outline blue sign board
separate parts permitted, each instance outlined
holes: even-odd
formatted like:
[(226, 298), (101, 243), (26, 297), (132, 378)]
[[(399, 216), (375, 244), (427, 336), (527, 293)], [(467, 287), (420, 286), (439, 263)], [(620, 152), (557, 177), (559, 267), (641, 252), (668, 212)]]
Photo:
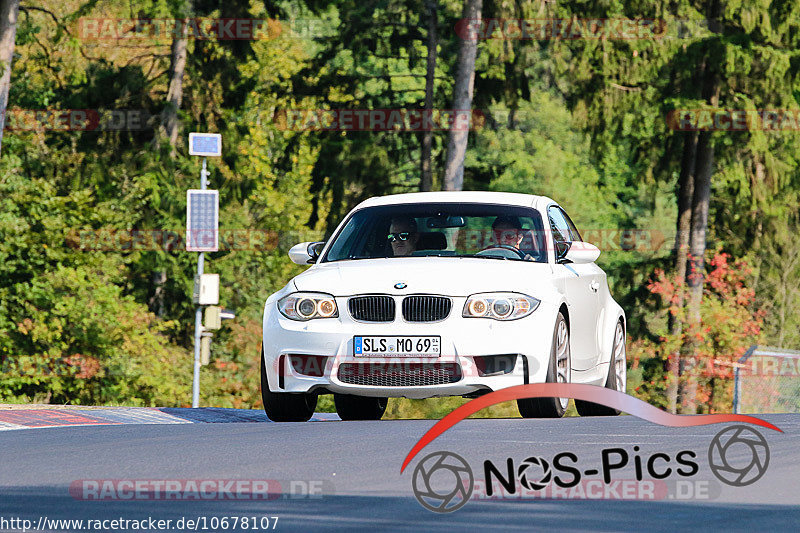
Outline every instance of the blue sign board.
[(216, 157), (221, 156), (221, 134), (201, 133), (189, 133), (189, 154), (192, 155), (207, 156)]
[(219, 206), (217, 190), (207, 190), (189, 189), (187, 193), (187, 224), (186, 247), (187, 251), (210, 252), (219, 250), (218, 242)]

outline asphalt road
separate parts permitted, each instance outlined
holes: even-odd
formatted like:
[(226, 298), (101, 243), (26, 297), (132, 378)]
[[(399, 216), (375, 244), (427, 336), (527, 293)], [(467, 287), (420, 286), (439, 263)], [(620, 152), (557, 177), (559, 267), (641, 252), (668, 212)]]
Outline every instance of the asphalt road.
[[(783, 434), (757, 427), (767, 440), (771, 452), (769, 466), (762, 478), (747, 487), (733, 487), (720, 483), (710, 469), (707, 454), (712, 439), (726, 424), (681, 429), (658, 426), (630, 416), (611, 418), (568, 418), (560, 420), (476, 419), (463, 421), (426, 447), (401, 476), (400, 467), (407, 453), (434, 421), (314, 422), (299, 424), (254, 423), (108, 426), (52, 428), (0, 432), (3, 467), (0, 471), (0, 530), (17, 531), (7, 520), (17, 517), (32, 520), (34, 527), (43, 515), (49, 519), (143, 519), (180, 520), (204, 518), (207, 530), (224, 530), (212, 517), (279, 517), (275, 531), (362, 530), (435, 531), (531, 530), (670, 531), (687, 529), (796, 531), (800, 522), (800, 415), (764, 415), (765, 419), (785, 430)], [(509, 456), (518, 464), (530, 455), (549, 458), (567, 450), (578, 455), (580, 467), (600, 466), (602, 448), (622, 447), (632, 454), (636, 445), (644, 462), (656, 451), (675, 457), (682, 449), (696, 452), (699, 470), (680, 491), (677, 476), (664, 480), (669, 492), (652, 501), (612, 499), (471, 500), (451, 514), (434, 513), (421, 507), (410, 488), (415, 465), (428, 453), (445, 449), (466, 458), (477, 478), (482, 478), (484, 459), (503, 466)], [(80, 480), (280, 480), (282, 491), (304, 492), (303, 486), (321, 487), (325, 493), (311, 498), (279, 496), (270, 501), (88, 501), (70, 494), (69, 485), (85, 487)], [(615, 479), (634, 479), (633, 458), (628, 466), (614, 472)], [(747, 446), (731, 449), (730, 461), (750, 458)], [(687, 496), (688, 490), (700, 491), (700, 498)], [(599, 481), (603, 476), (586, 476)]]

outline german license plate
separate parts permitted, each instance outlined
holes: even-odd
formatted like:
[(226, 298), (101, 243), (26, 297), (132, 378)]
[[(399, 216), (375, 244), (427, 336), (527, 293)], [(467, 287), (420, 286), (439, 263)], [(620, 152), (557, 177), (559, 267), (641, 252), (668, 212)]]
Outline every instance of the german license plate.
[(440, 336), (354, 336), (354, 357), (440, 357)]

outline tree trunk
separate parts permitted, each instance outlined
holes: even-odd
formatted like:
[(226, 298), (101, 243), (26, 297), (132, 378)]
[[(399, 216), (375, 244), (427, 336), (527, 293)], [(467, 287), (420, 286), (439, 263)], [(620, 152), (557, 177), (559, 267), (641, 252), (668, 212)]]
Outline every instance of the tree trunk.
[[(692, 215), (692, 205), (694, 190), (698, 133), (694, 132), (686, 136), (684, 144), (681, 171), (679, 178), (678, 209), (678, 214), (676, 228), (677, 232), (675, 240), (676, 257), (675, 264), (676, 273), (680, 279), (685, 278), (689, 246)], [(683, 297), (681, 293), (680, 298), (682, 306)]]
[(704, 259), (706, 248), (706, 238), (709, 208), (711, 178), (713, 173), (714, 149), (710, 131), (700, 132), (697, 147), (697, 155), (694, 191), (692, 202), (692, 216), (690, 238), (690, 255), (686, 276), (688, 291), (688, 319), (690, 327), (690, 335), (681, 373), (685, 379), (681, 392), (681, 405), (683, 413), (694, 414), (696, 410), (696, 396), (697, 388), (695, 340), (690, 336), (699, 330), (701, 325), (701, 305), (704, 282)]
[(779, 315), (778, 346), (783, 348), (785, 341), (787, 324), (786, 323), (786, 311), (797, 292), (796, 283), (797, 267), (800, 260), (800, 253), (795, 246), (797, 242), (795, 237), (790, 234), (792, 229), (786, 228), (789, 230), (785, 235), (785, 239), (789, 244), (778, 256), (778, 262), (781, 266), (780, 275), (780, 282), (776, 286), (775, 301), (780, 301)]
[[(467, 113), (471, 121), (471, 111), (475, 72), (475, 63), (478, 39), (463, 35), (459, 47), (457, 63), (457, 69), (454, 87), (453, 109), (456, 114)], [(461, 127), (452, 127), (449, 131), (443, 190), (454, 191), (463, 189), (464, 169), (464, 161), (468, 138), (469, 124)], [(475, 23), (481, 20), (482, 0), (464, 0), (463, 18)]]
[[(432, 112), (438, 39), (437, 35), (438, 13), (438, 2), (434, 0), (425, 0), (427, 24), (427, 43), (426, 80), (424, 109), (425, 117)], [(423, 128), (421, 148), (421, 176), (420, 191), (431, 191), (433, 187), (432, 156), (432, 149), (433, 131)]]
[(182, 86), (186, 60), (187, 39), (184, 35), (180, 37), (174, 37), (171, 48), (171, 56), (170, 79), (166, 106), (164, 112), (164, 124), (166, 135), (169, 139), (169, 143), (174, 154), (177, 143), (179, 131), (178, 110), (180, 107), (182, 99)]
[[(159, 135), (167, 138), (171, 148), (171, 156), (175, 157), (180, 125), (178, 118), (178, 113), (182, 100), (182, 89), (187, 57), (187, 24), (182, 24), (181, 31), (175, 33), (171, 45), (171, 54), (168, 90), (165, 105), (162, 114), (161, 126)], [(182, 7), (179, 11), (179, 18), (185, 16), (191, 10)]]
[(19, 0), (0, 0), (0, 69), (2, 69), (2, 76), (0, 76), (0, 148), (1, 146), (10, 86), (11, 69), (15, 44), (16, 28), (19, 6)]
[[(174, 34), (171, 46), (171, 53), (168, 90), (166, 100), (161, 119), (161, 126), (155, 140), (157, 146), (161, 137), (167, 137), (170, 147), (170, 155), (174, 158), (177, 153), (178, 136), (180, 132), (180, 123), (178, 117), (178, 111), (182, 103), (183, 81), (187, 57), (187, 30), (186, 21), (182, 21), (181, 31)], [(166, 271), (158, 269), (152, 272), (153, 295), (149, 303), (150, 310), (159, 317), (163, 317), (165, 313), (165, 306), (164, 295), (167, 278)], [(183, 6), (178, 11), (178, 19), (192, 12), (191, 7)]]
[[(676, 257), (675, 261), (676, 281), (682, 283), (685, 278), (686, 273), (692, 210), (692, 202), (694, 186), (695, 163), (698, 133), (694, 132), (686, 135), (684, 141), (681, 169), (679, 178), (678, 205), (678, 211), (675, 242)], [(668, 410), (673, 413), (677, 412), (678, 384), (680, 377), (680, 349), (670, 354), (666, 370), (670, 377), (669, 384), (667, 388)], [(670, 312), (669, 317), (669, 326), (670, 334), (674, 339), (682, 334), (682, 323)], [(684, 292), (685, 284), (676, 285), (677, 300), (674, 305), (680, 309), (684, 307)]]
[[(711, 182), (714, 164), (714, 148), (711, 131), (701, 131), (698, 136), (696, 152), (694, 188), (693, 192), (689, 252), (690, 256), (687, 262), (686, 280), (688, 288), (688, 314), (689, 334), (683, 346), (683, 354), (679, 371), (682, 377), (679, 383), (679, 394), (682, 413), (695, 414), (697, 410), (696, 396), (698, 383), (697, 378), (697, 363), (695, 334), (700, 332), (702, 320), (700, 309), (703, 295), (706, 242), (710, 197)], [(707, 56), (702, 61), (700, 68), (702, 84), (701, 96), (712, 108), (718, 105), (719, 89), (719, 79), (715, 71), (715, 58)], [(709, 28), (715, 33), (720, 33), (722, 29), (720, 23), (721, 6), (719, 0), (713, 0), (708, 5)]]
[(154, 288), (153, 294), (148, 302), (150, 310), (158, 317), (161, 318), (165, 315), (165, 286), (167, 279), (167, 275), (166, 271), (160, 270), (152, 272), (152, 281)]
[[(751, 249), (756, 251), (755, 256), (750, 263), (755, 272), (760, 272), (762, 263), (764, 259), (765, 254), (761, 252), (762, 248), (763, 222), (765, 218), (760, 208), (757, 208), (752, 211), (751, 217), (753, 230)], [(755, 158), (753, 162), (753, 178), (756, 184), (766, 184), (766, 169), (764, 164), (759, 158)], [(752, 289), (758, 293), (761, 276), (756, 276), (753, 282)]]
[(780, 295), (775, 295), (780, 298), (781, 303), (779, 313), (778, 347), (783, 347), (785, 334), (786, 315), (785, 311), (788, 304), (789, 296), (789, 292), (792, 288), (788, 280), (790, 271), (787, 269), (783, 271), (781, 278), (781, 286)]

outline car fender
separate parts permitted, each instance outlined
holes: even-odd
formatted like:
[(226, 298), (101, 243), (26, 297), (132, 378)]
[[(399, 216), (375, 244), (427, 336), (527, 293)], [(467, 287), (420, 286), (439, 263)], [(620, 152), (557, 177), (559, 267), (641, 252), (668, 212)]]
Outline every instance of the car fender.
[(617, 323), (622, 320), (624, 333), (627, 334), (627, 328), (626, 315), (620, 305), (608, 294), (604, 308), (605, 310), (605, 316), (602, 323), (602, 342), (601, 359), (598, 364), (610, 364), (613, 353), (614, 333)]
[[(277, 302), (285, 296), (297, 290), (293, 280), (290, 280), (282, 289), (271, 295), (267, 298), (264, 306), (262, 324), (262, 339), (263, 347), (259, 357), (265, 357), (265, 349), (268, 348), (271, 354), (275, 349), (274, 340), (267, 337), (267, 332), (270, 328), (268, 326), (270, 322), (278, 319), (275, 315), (280, 312), (277, 309)], [(275, 389), (277, 381), (278, 369), (273, 365), (267, 365), (268, 381), (270, 385), (270, 389)]]

